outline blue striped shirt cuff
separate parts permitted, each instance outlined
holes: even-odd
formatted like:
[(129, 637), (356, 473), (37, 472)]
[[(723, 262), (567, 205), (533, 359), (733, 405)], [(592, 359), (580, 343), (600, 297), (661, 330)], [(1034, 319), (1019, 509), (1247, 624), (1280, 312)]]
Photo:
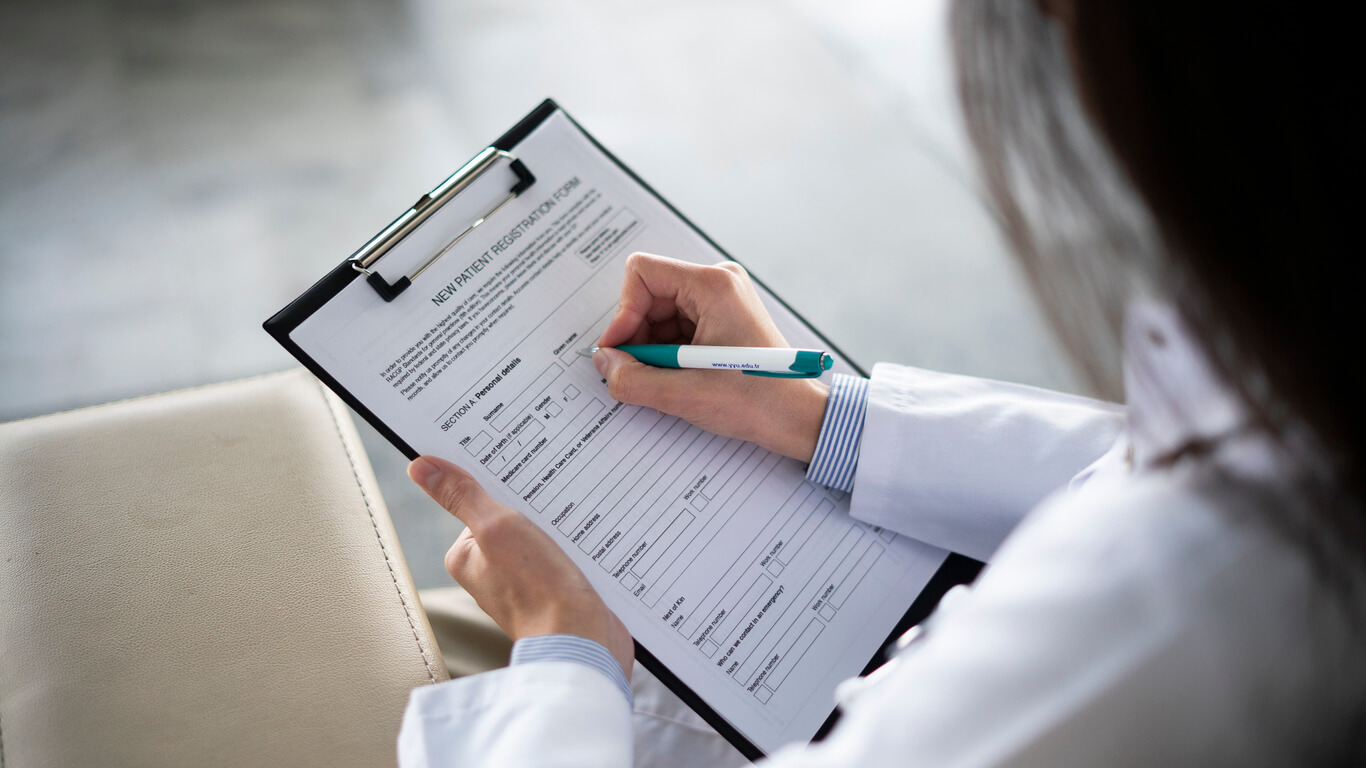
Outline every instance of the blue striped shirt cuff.
[(515, 642), (512, 649), (509, 665), (514, 666), (519, 664), (543, 661), (563, 661), (585, 665), (603, 673), (623, 692), (629, 705), (633, 705), (633, 695), (631, 687), (619, 662), (604, 646), (595, 641), (575, 635), (561, 634), (551, 634), (527, 637)]
[(834, 373), (826, 410), (814, 454), (806, 475), (808, 480), (821, 485), (847, 492), (852, 491), (869, 394), (869, 379)]

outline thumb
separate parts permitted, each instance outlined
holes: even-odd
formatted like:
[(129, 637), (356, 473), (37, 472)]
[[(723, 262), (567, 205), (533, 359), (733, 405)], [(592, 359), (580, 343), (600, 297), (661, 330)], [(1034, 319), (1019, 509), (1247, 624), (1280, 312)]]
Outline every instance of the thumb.
[(669, 413), (678, 414), (682, 399), (679, 393), (685, 389), (685, 380), (691, 372), (663, 369), (645, 365), (630, 355), (617, 349), (602, 348), (593, 355), (593, 363), (608, 385), (609, 394), (613, 399), (630, 404), (646, 406)]
[(449, 461), (431, 456), (423, 456), (415, 460), (409, 465), (408, 474), (429, 496), (463, 522), (472, 531), (477, 532), (491, 515), (495, 513), (498, 506), (470, 474)]

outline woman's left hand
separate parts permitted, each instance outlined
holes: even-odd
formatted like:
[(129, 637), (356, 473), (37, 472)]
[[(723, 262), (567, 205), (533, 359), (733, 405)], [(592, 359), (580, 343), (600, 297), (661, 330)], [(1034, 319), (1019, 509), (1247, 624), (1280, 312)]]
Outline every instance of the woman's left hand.
[(620, 663), (629, 681), (634, 650), (631, 636), (572, 561), (545, 532), (520, 513), (494, 501), (471, 475), (446, 460), (424, 456), (410, 463), (408, 473), (431, 497), (467, 525), (444, 558), (447, 570), (514, 641), (538, 634), (572, 634), (602, 643)]

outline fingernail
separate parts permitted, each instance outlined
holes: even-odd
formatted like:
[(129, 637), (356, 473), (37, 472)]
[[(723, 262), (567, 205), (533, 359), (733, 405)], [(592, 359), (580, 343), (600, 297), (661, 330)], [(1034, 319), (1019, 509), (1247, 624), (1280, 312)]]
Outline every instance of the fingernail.
[(594, 366), (599, 373), (603, 378), (607, 378), (611, 369), (610, 354), (607, 350), (601, 349), (594, 353), (592, 358)]
[(429, 490), (435, 485), (441, 474), (441, 468), (424, 457), (420, 457), (409, 464), (408, 473), (411, 479), (424, 489)]

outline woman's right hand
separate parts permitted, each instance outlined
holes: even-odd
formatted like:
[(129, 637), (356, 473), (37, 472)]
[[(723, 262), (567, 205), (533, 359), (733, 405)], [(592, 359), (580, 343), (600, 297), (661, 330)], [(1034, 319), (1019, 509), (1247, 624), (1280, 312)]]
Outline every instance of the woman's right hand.
[[(607, 381), (610, 395), (621, 402), (650, 407), (682, 418), (712, 433), (751, 441), (767, 449), (808, 463), (812, 457), (828, 398), (828, 388), (817, 380), (758, 377), (727, 371), (664, 369), (650, 367), (615, 349), (603, 349), (594, 355), (594, 364)], [(627, 259), (621, 298), (617, 312), (596, 344), (602, 348), (628, 344), (685, 344), (731, 346), (780, 347), (789, 346), (766, 311), (747, 273), (735, 261), (707, 266), (637, 252)]]

